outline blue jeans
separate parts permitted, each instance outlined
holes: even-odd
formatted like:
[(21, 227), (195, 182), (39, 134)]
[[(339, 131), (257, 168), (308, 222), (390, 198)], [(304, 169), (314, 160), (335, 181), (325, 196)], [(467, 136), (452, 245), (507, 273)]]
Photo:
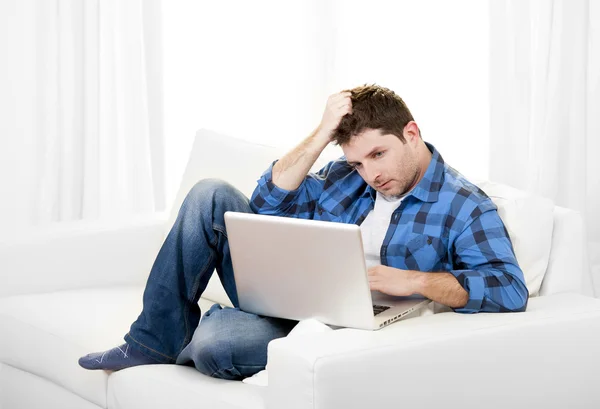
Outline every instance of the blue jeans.
[[(126, 342), (159, 362), (192, 365), (206, 375), (228, 379), (241, 379), (265, 368), (267, 355), (267, 344), (273, 339), (286, 336), (296, 323), (295, 321), (259, 316), (240, 311), (224, 220), (224, 212), (230, 211), (250, 213), (249, 201), (241, 192), (225, 182), (214, 179), (207, 179), (199, 182), (190, 190), (181, 207), (177, 218), (158, 254), (150, 273), (143, 297), (143, 310), (125, 337)], [(201, 314), (198, 302), (215, 268), (228, 296), (236, 308), (223, 308), (216, 304), (206, 313), (198, 326)]]

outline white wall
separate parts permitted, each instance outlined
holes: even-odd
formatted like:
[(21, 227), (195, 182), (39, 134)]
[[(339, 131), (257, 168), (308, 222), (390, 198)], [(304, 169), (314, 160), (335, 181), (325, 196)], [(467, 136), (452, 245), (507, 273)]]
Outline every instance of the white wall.
[(318, 119), (314, 107), (322, 103), (323, 95), (322, 63), (318, 54), (320, 37), (319, 1), (217, 1), (174, 0), (164, 3), (165, 109), (165, 123), (168, 204), (172, 200), (185, 165), (195, 132), (198, 128), (205, 127), (242, 138), (270, 144), (277, 144), (295, 141), (309, 133)]
[(422, 0), (375, 0), (367, 2), (354, 0), (334, 0), (336, 45), (333, 69), (328, 79), (328, 86), (332, 90), (357, 84), (375, 82), (392, 89), (403, 98), (420, 127), (424, 140), (432, 143), (441, 153), (445, 160), (462, 173), (471, 178), (484, 179), (488, 177), (489, 102), (488, 79), (489, 37), (488, 2), (479, 0)]
[(185, 165), (195, 131), (203, 126), (245, 139), (291, 147), (318, 125), (327, 94), (372, 81), (392, 89), (404, 98), (423, 132), (424, 139), (433, 143), (453, 166), (471, 178), (486, 178), (488, 158), (488, 3), (480, 0), (368, 1), (327, 0), (287, 1), (264, 0), (248, 2), (240, 0), (205, 1), (191, 0), (172, 0), (163, 3), (165, 74), (165, 119), (167, 182), (167, 205), (172, 201)]

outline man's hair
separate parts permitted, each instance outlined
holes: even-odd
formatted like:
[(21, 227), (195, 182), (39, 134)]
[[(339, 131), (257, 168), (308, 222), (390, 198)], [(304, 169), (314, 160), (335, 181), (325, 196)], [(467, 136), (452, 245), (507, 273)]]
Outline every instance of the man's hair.
[(378, 129), (384, 134), (392, 134), (396, 136), (404, 143), (403, 129), (409, 122), (415, 120), (403, 100), (390, 89), (373, 84), (374, 85), (365, 85), (351, 89), (352, 113), (344, 116), (341, 120), (336, 130), (332, 133), (331, 138), (335, 144), (340, 145), (348, 143), (352, 137), (359, 134), (368, 129)]

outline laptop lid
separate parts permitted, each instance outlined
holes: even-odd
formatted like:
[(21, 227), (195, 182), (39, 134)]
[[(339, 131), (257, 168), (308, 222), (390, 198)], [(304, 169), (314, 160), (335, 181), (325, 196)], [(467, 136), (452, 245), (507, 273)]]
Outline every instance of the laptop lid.
[(242, 310), (261, 315), (298, 320), (313, 318), (328, 324), (359, 328), (373, 328), (373, 315), (371, 297), (366, 271), (360, 229), (357, 225), (282, 217), (230, 212), (225, 212), (225, 219), (239, 302)]

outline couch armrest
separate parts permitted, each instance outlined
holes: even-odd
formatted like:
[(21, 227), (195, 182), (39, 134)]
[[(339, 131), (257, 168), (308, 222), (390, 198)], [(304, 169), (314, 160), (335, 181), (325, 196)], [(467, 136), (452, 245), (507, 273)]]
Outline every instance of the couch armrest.
[(47, 292), (80, 288), (144, 283), (163, 240), (166, 214), (157, 214), (116, 222), (82, 221), (62, 223), (53, 226), (30, 230), (19, 235), (0, 239), (0, 297), (12, 295)]
[[(597, 341), (600, 337), (600, 300), (576, 294), (562, 294), (531, 299), (527, 312), (519, 313), (463, 315), (451, 312), (405, 320), (378, 331), (364, 331), (347, 329), (274, 340), (268, 346), (268, 408), (307, 409), (312, 408), (421, 407), (501, 408), (512, 407), (598, 407), (600, 403), (600, 390), (597, 386), (597, 372), (600, 365), (600, 356), (597, 352)], [(550, 406), (539, 403), (550, 402)]]

